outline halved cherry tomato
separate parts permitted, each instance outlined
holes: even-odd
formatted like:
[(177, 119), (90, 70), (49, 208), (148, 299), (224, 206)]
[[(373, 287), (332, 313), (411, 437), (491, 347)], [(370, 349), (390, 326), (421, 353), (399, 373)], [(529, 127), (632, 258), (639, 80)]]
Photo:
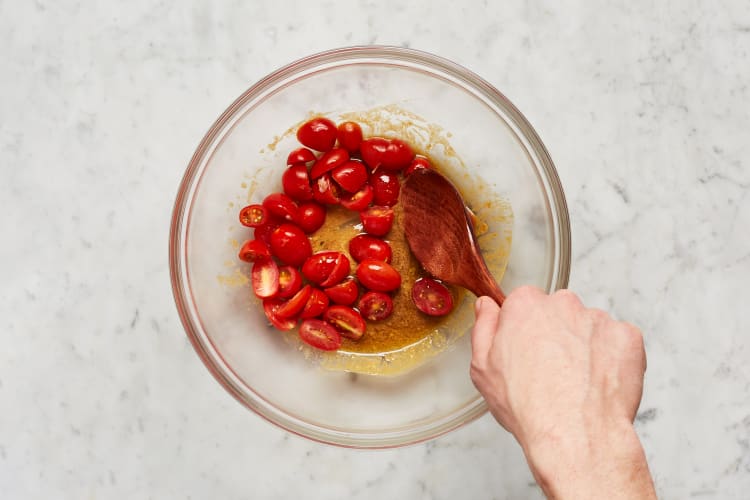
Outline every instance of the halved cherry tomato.
[(377, 236), (383, 236), (389, 232), (394, 222), (394, 212), (391, 207), (373, 206), (359, 213), (364, 229), (367, 233)]
[(362, 141), (360, 145), (360, 153), (365, 164), (373, 170), (380, 166), (383, 160), (383, 156), (388, 148), (389, 140), (381, 137), (372, 137)]
[(341, 305), (335, 305), (329, 307), (324, 313), (323, 318), (335, 327), (340, 334), (351, 339), (356, 340), (360, 339), (366, 331), (366, 325), (363, 319), (359, 313), (353, 309), (349, 307)]
[(273, 259), (263, 259), (255, 262), (252, 268), (251, 275), (251, 281), (255, 295), (260, 298), (270, 298), (276, 296), (279, 288), (279, 270), (277, 265)]
[(291, 330), (296, 326), (297, 320), (292, 318), (286, 319), (279, 318), (276, 314), (276, 312), (280, 306), (285, 303), (281, 299), (275, 298), (263, 300), (263, 308), (266, 316), (275, 328), (284, 331)]
[(297, 266), (303, 263), (312, 253), (311, 243), (303, 231), (295, 225), (286, 223), (281, 225), (271, 233), (270, 244), (270, 248), (274, 256), (286, 264)]
[(356, 277), (364, 287), (374, 291), (387, 292), (397, 289), (401, 283), (401, 277), (398, 271), (389, 264), (379, 260), (366, 259), (359, 264), (356, 270)]
[(323, 117), (316, 117), (301, 125), (296, 134), (298, 140), (305, 146), (311, 149), (319, 151), (328, 151), (333, 148), (337, 137), (337, 129), (335, 123), (328, 119)]
[(276, 315), (280, 318), (284, 319), (288, 318), (292, 318), (296, 316), (302, 311), (310, 296), (312, 289), (311, 285), (306, 285), (299, 290), (296, 294), (276, 310)]
[(326, 211), (324, 207), (314, 202), (307, 202), (299, 205), (297, 215), (296, 223), (303, 231), (309, 234), (315, 232), (324, 224), (326, 216)]
[(416, 281), (412, 289), (412, 299), (417, 308), (426, 314), (433, 316), (441, 316), (450, 312), (453, 307), (453, 298), (448, 289), (438, 281), (425, 277)]
[(349, 159), (349, 154), (344, 148), (336, 148), (327, 152), (315, 162), (310, 171), (310, 176), (313, 180), (318, 178), (325, 173), (346, 163)]
[(316, 284), (326, 287), (331, 286), (341, 281), (350, 271), (350, 264), (349, 260), (343, 253), (334, 251), (322, 251), (314, 254), (306, 259), (302, 267), (302, 274), (310, 281)]
[(358, 151), (363, 138), (363, 133), (361, 127), (358, 123), (352, 121), (348, 121), (339, 124), (337, 128), (338, 133), (337, 137), (340, 145), (351, 153)]
[(370, 176), (369, 183), (373, 187), (374, 197), (373, 201), (375, 205), (388, 206), (394, 206), (398, 201), (400, 189), (400, 183), (396, 174), (384, 171), (376, 171)]
[(361, 314), (366, 320), (377, 321), (385, 319), (390, 316), (393, 310), (393, 302), (390, 296), (384, 293), (375, 291), (369, 291), (362, 296), (357, 304)]
[(271, 193), (263, 201), (263, 207), (272, 215), (287, 221), (293, 221), (296, 215), (298, 208), (296, 203), (288, 196), (282, 193)]
[(356, 192), (368, 181), (368, 174), (366, 168), (360, 161), (354, 160), (350, 160), (332, 170), (331, 175), (334, 180), (346, 191), (352, 193)]
[(259, 240), (253, 239), (245, 242), (240, 249), (239, 254), (240, 259), (246, 262), (254, 262), (258, 260), (268, 259), (271, 257), (271, 253), (266, 243)]
[(384, 152), (381, 158), (381, 165), (383, 169), (394, 171), (402, 170), (408, 166), (414, 157), (414, 153), (410, 145), (402, 140), (398, 139), (391, 139)]
[(313, 191), (311, 186), (307, 167), (303, 164), (289, 166), (282, 175), (282, 184), (284, 192), (291, 198), (298, 201), (307, 201), (312, 199), (313, 195)]
[(416, 170), (423, 168), (428, 169), (432, 168), (430, 163), (428, 159), (422, 156), (416, 155), (404, 172), (404, 176), (408, 176), (412, 174)]
[(317, 319), (306, 319), (300, 324), (299, 335), (302, 340), (313, 347), (323, 350), (330, 351), (337, 350), (341, 345), (342, 341), (340, 333), (330, 324), (324, 321)]
[(349, 253), (355, 261), (359, 262), (366, 259), (378, 260), (390, 263), (392, 256), (392, 250), (390, 244), (383, 240), (366, 234), (359, 234), (350, 240), (349, 245)]
[(323, 204), (332, 205), (338, 204), (340, 200), (339, 188), (331, 179), (330, 175), (325, 174), (314, 181), (313, 189), (313, 196), (316, 201)]
[(330, 300), (337, 304), (344, 305), (352, 305), (356, 300), (359, 293), (359, 289), (354, 279), (353, 278), (349, 278), (333, 286), (324, 289), (325, 294), (330, 298)]
[(239, 220), (241, 224), (247, 227), (255, 228), (265, 223), (268, 219), (268, 215), (265, 208), (261, 205), (257, 204), (252, 204), (242, 208), (239, 213)]
[(329, 305), (329, 298), (321, 289), (313, 288), (310, 296), (300, 315), (302, 319), (317, 317), (323, 314)]
[(268, 222), (256, 227), (254, 231), (254, 238), (263, 242), (268, 245), (270, 245), (270, 240), (272, 232), (278, 227), (278, 224), (274, 222)]
[(289, 298), (298, 292), (302, 286), (302, 276), (296, 267), (292, 266), (281, 266), (279, 269), (279, 285), (278, 298)]
[(290, 166), (302, 164), (306, 164), (315, 160), (316, 158), (313, 152), (306, 148), (302, 147), (292, 151), (288, 156), (287, 161), (287, 165)]
[(345, 208), (355, 211), (361, 211), (367, 208), (372, 201), (374, 196), (374, 192), (372, 188), (369, 184), (365, 184), (359, 191), (348, 196), (345, 196), (340, 199), (340, 204)]

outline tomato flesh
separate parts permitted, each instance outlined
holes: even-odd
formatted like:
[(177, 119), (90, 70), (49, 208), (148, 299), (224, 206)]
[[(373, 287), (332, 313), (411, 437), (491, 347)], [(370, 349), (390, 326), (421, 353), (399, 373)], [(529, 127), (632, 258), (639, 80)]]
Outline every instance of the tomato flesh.
[(392, 207), (373, 206), (359, 213), (364, 230), (368, 233), (377, 236), (384, 236), (389, 232), (393, 224), (395, 216)]
[(300, 324), (299, 334), (300, 338), (306, 343), (311, 346), (322, 350), (329, 351), (337, 350), (341, 345), (342, 341), (341, 336), (337, 330), (330, 324), (324, 321), (317, 319), (306, 319)]
[(359, 234), (350, 240), (349, 245), (349, 252), (353, 259), (358, 262), (367, 259), (379, 260), (390, 263), (392, 258), (392, 250), (390, 244), (383, 240), (366, 234)]
[(340, 199), (340, 204), (346, 209), (354, 211), (361, 211), (366, 209), (372, 201), (374, 197), (373, 187), (366, 183), (359, 191), (348, 196), (345, 196)]
[(357, 340), (361, 338), (365, 332), (366, 328), (366, 324), (361, 315), (356, 311), (350, 307), (341, 305), (333, 305), (328, 308), (323, 315), (324, 319), (335, 327), (338, 332), (345, 337)]
[(356, 270), (356, 276), (362, 285), (370, 290), (385, 292), (393, 291), (399, 287), (401, 283), (401, 277), (398, 271), (389, 264), (379, 260), (366, 259), (359, 264)]
[(284, 319), (280, 318), (276, 315), (276, 312), (280, 306), (285, 303), (281, 299), (275, 298), (263, 300), (263, 307), (265, 315), (274, 327), (280, 330), (285, 331), (291, 330), (296, 326), (297, 320), (293, 318)]
[(313, 193), (306, 165), (298, 164), (287, 168), (282, 176), (282, 184), (284, 193), (294, 200), (301, 201), (307, 201), (312, 199)]
[(280, 318), (285, 319), (295, 317), (302, 311), (310, 296), (312, 288), (310, 285), (306, 285), (299, 290), (296, 294), (276, 310), (276, 315)]
[(296, 267), (292, 266), (281, 266), (279, 269), (279, 288), (277, 296), (280, 298), (289, 298), (298, 292), (302, 286), (302, 276)]
[(362, 295), (358, 303), (358, 308), (362, 316), (366, 319), (372, 321), (379, 321), (385, 319), (391, 315), (393, 310), (393, 302), (390, 296), (384, 293), (375, 291), (370, 291)]
[(263, 259), (255, 262), (252, 268), (251, 275), (251, 281), (255, 295), (260, 298), (270, 298), (276, 296), (279, 288), (279, 270), (277, 264), (271, 259)]
[(327, 205), (334, 205), (340, 203), (340, 198), (339, 189), (328, 174), (324, 174), (315, 181), (313, 187), (313, 198), (319, 203)]
[(453, 307), (453, 300), (452, 296), (447, 288), (439, 282), (430, 278), (424, 277), (416, 281), (412, 289), (412, 299), (417, 308), (424, 313), (433, 316), (442, 316), (449, 313)]
[(298, 130), (296, 136), (300, 143), (311, 149), (322, 152), (331, 150), (334, 146), (337, 136), (337, 129), (335, 123), (328, 119), (323, 117), (316, 117), (304, 123)]
[(241, 224), (247, 227), (256, 228), (267, 222), (268, 218), (268, 215), (265, 208), (261, 205), (257, 204), (252, 204), (242, 208), (239, 213), (239, 220)]
[(290, 265), (297, 266), (303, 263), (312, 253), (311, 243), (305, 234), (298, 226), (291, 224), (282, 224), (271, 233), (270, 242), (270, 249), (274, 256), (284, 263)]
[(400, 183), (396, 174), (391, 172), (379, 171), (371, 174), (369, 181), (371, 186), (373, 187), (374, 197), (373, 201), (375, 205), (388, 206), (392, 206), (396, 204), (398, 200), (400, 189)]
[(336, 304), (349, 306), (355, 302), (359, 293), (359, 289), (354, 279), (347, 279), (333, 286), (324, 289), (324, 293), (328, 296), (330, 300)]
[(343, 253), (334, 251), (323, 251), (318, 252), (307, 258), (302, 266), (302, 274), (310, 281), (324, 287), (329, 287), (338, 283), (349, 274), (351, 268), (349, 259)]
[(271, 258), (271, 253), (267, 244), (259, 240), (253, 239), (245, 242), (240, 249), (239, 254), (238, 253), (240, 259), (246, 262), (253, 262), (260, 260)]
[(313, 288), (307, 302), (304, 307), (300, 315), (300, 317), (304, 319), (317, 317), (322, 315), (328, 307), (330, 301), (328, 296), (321, 290), (317, 288)]

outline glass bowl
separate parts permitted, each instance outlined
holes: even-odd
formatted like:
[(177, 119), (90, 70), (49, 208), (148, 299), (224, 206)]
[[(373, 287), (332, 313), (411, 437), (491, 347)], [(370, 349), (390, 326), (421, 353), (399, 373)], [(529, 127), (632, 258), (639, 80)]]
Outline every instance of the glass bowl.
[(214, 123), (192, 157), (178, 191), (172, 219), (170, 237), (170, 268), (173, 292), (182, 323), (193, 346), (214, 377), (242, 404), (281, 428), (313, 440), (347, 447), (378, 448), (405, 445), (436, 437), (483, 415), (488, 408), (469, 378), (471, 314), (464, 316), (459, 325), (453, 324), (444, 351), (399, 376), (380, 376), (325, 369), (314, 356), (306, 356), (282, 334), (274, 334), (246, 283), (247, 268), (236, 261), (237, 243), (242, 238), (236, 216), (240, 207), (279, 189), (284, 160), (294, 143), (294, 127), (314, 114), (324, 114), (336, 121), (352, 112), (365, 112), (376, 121), (386, 109), (407, 132), (417, 120), (425, 133), (416, 137), (424, 149), (450, 163), (449, 173), (456, 184), (473, 190), (473, 200), (500, 199), (512, 210), (512, 219), (505, 218), (500, 231), (512, 231), (512, 244), (497, 276), (503, 273), (501, 285), (506, 292), (527, 283), (551, 292), (567, 285), (570, 265), (570, 228), (565, 198), (553, 163), (534, 129), (508, 99), (479, 76), (447, 60), (423, 52), (401, 48), (368, 46), (338, 49), (306, 57), (263, 78), (244, 93)]

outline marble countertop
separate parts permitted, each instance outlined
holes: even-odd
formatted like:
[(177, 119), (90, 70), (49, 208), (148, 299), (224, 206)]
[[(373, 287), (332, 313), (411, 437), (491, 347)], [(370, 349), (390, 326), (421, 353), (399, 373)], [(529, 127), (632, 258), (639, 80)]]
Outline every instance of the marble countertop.
[(643, 327), (649, 364), (643, 401), (637, 422), (661, 498), (741, 499), (750, 496), (750, 297), (746, 283), (750, 273), (750, 6), (749, 2), (617, 1), (599, 8), (580, 2), (421, 2), (213, 2), (36, 2), (0, 2), (0, 162), (1, 230), (0, 357), (0, 489), (2, 498), (118, 499), (143, 498), (328, 498), (541, 499), (516, 443), (488, 416), (437, 440), (401, 449), (374, 452), (332, 448), (286, 434), (239, 406), (209, 375), (185, 337), (171, 296), (166, 242), (173, 198), (191, 154), (210, 124), (237, 95), (277, 66), (313, 52), (353, 44), (392, 44), (426, 50), (462, 63), (496, 85), (524, 112), (550, 150), (567, 194), (572, 222), (574, 260), (570, 285), (587, 302)]

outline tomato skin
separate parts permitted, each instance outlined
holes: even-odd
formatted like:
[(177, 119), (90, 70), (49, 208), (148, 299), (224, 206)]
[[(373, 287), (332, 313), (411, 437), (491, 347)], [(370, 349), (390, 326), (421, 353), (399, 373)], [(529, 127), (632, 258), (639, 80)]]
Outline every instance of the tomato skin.
[(343, 207), (353, 211), (361, 211), (366, 209), (372, 201), (374, 197), (373, 187), (366, 183), (359, 191), (348, 196), (345, 196), (340, 199), (340, 203)]
[(368, 167), (373, 170), (380, 166), (383, 160), (383, 157), (389, 145), (389, 140), (381, 137), (372, 137), (362, 141), (360, 148), (360, 153), (363, 160)]
[(265, 208), (259, 204), (252, 204), (242, 208), (239, 213), (239, 221), (244, 226), (254, 228), (260, 226), (268, 221), (268, 214)]
[(287, 166), (301, 165), (299, 164), (305, 165), (315, 160), (316, 158), (313, 152), (306, 148), (302, 147), (292, 151), (288, 156), (287, 161)]
[(368, 180), (368, 174), (366, 168), (361, 162), (354, 160), (350, 160), (332, 170), (331, 175), (341, 188), (350, 193), (354, 193), (361, 189)]
[(359, 289), (354, 279), (350, 278), (330, 287), (324, 289), (324, 293), (328, 296), (330, 300), (336, 304), (349, 306), (355, 302), (359, 293)]
[(332, 324), (341, 335), (354, 340), (360, 339), (366, 331), (366, 325), (361, 315), (356, 311), (348, 306), (338, 305), (333, 305), (328, 308), (323, 315), (323, 319)]
[(254, 238), (261, 241), (267, 245), (270, 245), (270, 241), (272, 232), (278, 227), (278, 224), (269, 222), (261, 225), (255, 228), (254, 233)]
[(374, 197), (373, 202), (375, 205), (388, 206), (394, 206), (398, 201), (400, 190), (400, 183), (397, 175), (391, 172), (377, 171), (370, 176), (369, 183), (373, 187)]
[(281, 219), (287, 221), (293, 221), (296, 216), (298, 208), (296, 203), (288, 196), (282, 193), (270, 193), (263, 201), (262, 205), (268, 213)]
[(351, 121), (347, 121), (339, 124), (337, 128), (337, 136), (339, 145), (351, 153), (358, 151), (363, 138), (363, 133), (360, 125), (356, 122)]
[(381, 165), (383, 169), (393, 171), (398, 171), (407, 167), (415, 156), (413, 151), (410, 145), (404, 141), (399, 139), (391, 139), (381, 157)]
[(311, 243), (303, 231), (296, 225), (286, 223), (281, 225), (271, 233), (270, 244), (271, 252), (282, 262), (289, 265), (297, 266), (303, 263), (312, 253)]
[(292, 318), (286, 319), (279, 318), (276, 314), (276, 312), (280, 306), (285, 302), (278, 298), (272, 298), (263, 300), (263, 308), (266, 316), (274, 327), (280, 330), (285, 331), (291, 330), (296, 326), (297, 320)]
[(333, 182), (329, 174), (324, 174), (315, 181), (313, 187), (313, 196), (314, 200), (321, 204), (330, 205), (340, 204), (340, 195), (338, 186)]
[(299, 317), (304, 319), (317, 317), (322, 315), (328, 307), (329, 303), (329, 297), (321, 290), (317, 288), (313, 288), (307, 302)]
[(401, 283), (401, 277), (398, 271), (389, 264), (382, 261), (367, 259), (360, 262), (356, 270), (356, 276), (362, 285), (368, 289), (381, 292), (389, 292), (398, 288)]
[(310, 285), (306, 285), (299, 290), (296, 294), (276, 310), (276, 314), (279, 318), (286, 319), (295, 317), (302, 311), (310, 296), (312, 288)]
[(424, 313), (433, 316), (442, 316), (449, 313), (453, 307), (453, 299), (449, 290), (439, 282), (430, 278), (425, 277), (417, 280), (412, 289), (412, 299), (417, 308)]
[(337, 136), (337, 129), (335, 123), (328, 119), (323, 117), (316, 117), (304, 123), (298, 130), (296, 135), (299, 142), (308, 148), (323, 152), (331, 150), (334, 146)]
[(324, 321), (317, 319), (306, 319), (300, 324), (299, 335), (302, 340), (309, 345), (316, 348), (327, 351), (333, 351), (338, 349), (341, 345), (342, 341), (340, 333), (330, 324)]
[(307, 258), (302, 266), (302, 273), (307, 279), (313, 283), (326, 287), (332, 286), (341, 281), (351, 270), (349, 259), (343, 253), (334, 251), (320, 251)]
[(324, 224), (326, 217), (326, 211), (324, 207), (314, 202), (307, 202), (299, 205), (297, 215), (295, 222), (305, 233), (309, 234), (315, 232)]
[(272, 256), (267, 244), (259, 240), (253, 239), (245, 242), (240, 249), (238, 255), (240, 259), (246, 262), (254, 262), (260, 260), (267, 259)]
[(395, 216), (392, 207), (373, 206), (359, 213), (364, 230), (368, 233), (377, 236), (384, 236), (389, 232), (393, 224)]
[(428, 159), (420, 155), (416, 155), (404, 172), (404, 176), (408, 177), (410, 175), (415, 171), (422, 168), (428, 169), (432, 168), (430, 163)]
[(254, 262), (251, 273), (251, 281), (255, 295), (260, 298), (271, 298), (276, 296), (279, 288), (279, 270), (277, 264), (271, 259), (265, 259)]
[(336, 148), (327, 152), (315, 162), (310, 171), (310, 178), (314, 180), (326, 173), (346, 163), (349, 159), (349, 154), (344, 148)]
[(379, 321), (385, 319), (391, 315), (393, 310), (393, 302), (390, 296), (384, 293), (375, 291), (369, 291), (360, 298), (357, 306), (362, 316), (366, 319), (372, 321)]
[(296, 267), (292, 266), (281, 266), (279, 269), (279, 290), (277, 296), (280, 298), (289, 298), (298, 292), (302, 286), (302, 276)]
[(299, 201), (307, 201), (312, 199), (313, 193), (306, 165), (300, 164), (289, 166), (282, 175), (282, 185), (285, 194), (294, 200)]
[(366, 234), (359, 234), (350, 240), (349, 245), (349, 252), (353, 259), (358, 262), (368, 259), (379, 260), (390, 264), (392, 257), (392, 250), (390, 244), (383, 240)]

